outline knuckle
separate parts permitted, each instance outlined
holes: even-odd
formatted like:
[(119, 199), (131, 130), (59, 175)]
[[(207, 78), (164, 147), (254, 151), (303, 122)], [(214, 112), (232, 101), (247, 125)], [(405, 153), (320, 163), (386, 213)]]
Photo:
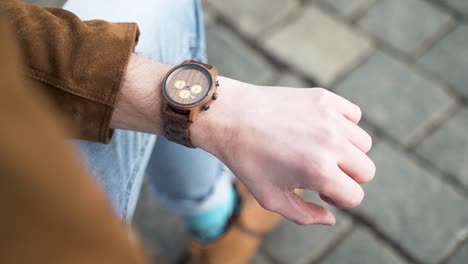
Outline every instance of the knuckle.
[(321, 190), (325, 188), (329, 185), (332, 179), (332, 174), (331, 174), (333, 163), (331, 158), (329, 158), (325, 155), (321, 160), (317, 161), (317, 163), (314, 168), (316, 177), (317, 178), (310, 181), (313, 181), (309, 183), (313, 184), (317, 188), (315, 189)]
[(336, 114), (334, 109), (333, 109), (328, 105), (323, 105), (319, 110), (319, 112), (321, 116), (325, 122), (335, 123), (336, 121)]
[(339, 131), (330, 127), (326, 129), (324, 129), (324, 135), (323, 133), (324, 138), (323, 139), (325, 144), (333, 149), (335, 149), (343, 146), (345, 143), (344, 137), (338, 132)]
[(315, 88), (315, 92), (316, 92), (318, 96), (326, 96), (330, 93), (327, 89), (319, 87), (317, 88)]
[(322, 177), (320, 176), (326, 175), (329, 169), (329, 161), (327, 156), (326, 154), (322, 157), (318, 157), (310, 162), (306, 169), (306, 174), (310, 176), (317, 176)]
[(328, 106), (328, 104), (330, 96), (330, 92), (327, 90), (323, 88), (315, 88), (316, 105), (323, 106)]
[(318, 127), (314, 132), (313, 130), (312, 136), (317, 139), (318, 142), (322, 144), (329, 145), (328, 143), (330, 143), (338, 137), (339, 137), (339, 134), (334, 126), (334, 124), (330, 123), (329, 124), (327, 120), (324, 120), (320, 127)]

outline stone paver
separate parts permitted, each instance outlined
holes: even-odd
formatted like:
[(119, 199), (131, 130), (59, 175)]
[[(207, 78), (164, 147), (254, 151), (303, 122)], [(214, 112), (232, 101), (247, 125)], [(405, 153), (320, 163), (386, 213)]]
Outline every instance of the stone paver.
[(349, 18), (353, 17), (356, 14), (363, 11), (364, 10), (369, 7), (373, 4), (377, 2), (377, 0), (351, 0), (353, 1), (347, 0), (320, 0), (321, 3), (327, 4), (331, 6), (341, 14)]
[(336, 264), (340, 263), (353, 264), (401, 264), (405, 263), (396, 253), (391, 250), (367, 230), (361, 228), (357, 228), (340, 243), (320, 264)]
[(176, 264), (186, 251), (188, 244), (188, 232), (183, 222), (177, 217), (160, 208), (155, 202), (154, 196), (147, 181), (145, 180), (135, 213), (133, 224), (141, 235), (148, 250), (158, 259), (163, 263), (172, 264)]
[(402, 51), (410, 54), (415, 51), (423, 45), (425, 41), (429, 40), (442, 26), (453, 19), (447, 14), (432, 6), (428, 3), (422, 0), (381, 0), (371, 8), (367, 15), (360, 20), (359, 25), (366, 30), (372, 33), (384, 41), (388, 42), (393, 46)]
[(373, 145), (375, 145), (379, 142), (380, 138), (377, 134), (375, 130), (367, 123), (363, 121), (361, 121), (358, 125), (364, 130), (371, 136)]
[(442, 0), (445, 2), (450, 6), (460, 12), (464, 14), (464, 15), (468, 15), (468, 1), (464, 0)]
[(339, 74), (368, 53), (372, 49), (371, 44), (368, 39), (353, 31), (350, 27), (335, 20), (315, 6), (311, 5), (310, 7), (305, 8), (304, 12), (294, 21), (277, 31), (267, 36), (264, 41), (264, 45), (267, 50), (275, 56), (289, 65), (315, 79), (322, 85), (328, 86)]
[(25, 2), (28, 2), (36, 5), (48, 7), (47, 6), (59, 7), (63, 6), (63, 4), (67, 1), (65, 0), (29, 0)]
[(286, 1), (282, 0), (238, 0), (234, 1), (230, 0), (207, 0), (216, 10), (234, 25), (242, 32), (248, 36), (252, 37), (261, 33), (277, 22), (285, 18), (299, 6), (299, 2), (296, 0), (290, 0)]
[(464, 245), (451, 257), (447, 263), (448, 264), (466, 264), (468, 261), (468, 243), (465, 241)]
[(453, 100), (438, 84), (430, 82), (415, 72), (408, 66), (379, 51), (373, 55), (365, 64), (358, 68), (339, 84), (336, 91), (340, 94), (361, 106), (365, 117), (370, 121), (380, 126), (387, 133), (404, 143), (408, 143), (422, 131), (433, 119), (437, 117), (453, 104)]
[(467, 187), (468, 187), (468, 114), (468, 109), (464, 109), (458, 113), (445, 124), (422, 142), (417, 148), (416, 151), (440, 169), (455, 177)]
[[(266, 237), (263, 247), (264, 251), (279, 263), (298, 264), (302, 264), (311, 263), (323, 254), (326, 249), (347, 232), (351, 227), (351, 222), (349, 218), (337, 211), (333, 211), (337, 219), (337, 223), (334, 227), (314, 226), (300, 226), (288, 221), (284, 222), (278, 229)], [(316, 195), (309, 192), (305, 196), (306, 200), (319, 202)]]
[(373, 151), (371, 155), (378, 169), (374, 181), (365, 186), (366, 192), (366, 197), (361, 207), (356, 210), (376, 225), (378, 229), (397, 243), (413, 256), (425, 263), (436, 263), (446, 254), (451, 251), (461, 237), (459, 236), (465, 235), (468, 227), (468, 201), (462, 197), (449, 186), (442, 183), (429, 171), (421, 167), (404, 154), (395, 150), (385, 143), (380, 143)]
[(258, 254), (251, 262), (251, 264), (271, 264), (271, 263), (266, 257), (261, 254)]
[(296, 76), (290, 73), (284, 73), (280, 75), (278, 79), (275, 83), (276, 86), (292, 87), (299, 88), (313, 88), (303, 80)]
[(209, 27), (207, 30), (208, 59), (210, 63), (217, 66), (220, 71), (220, 75), (251, 83), (260, 83), (270, 77), (273, 70), (270, 64), (263, 58), (239, 39), (238, 37), (231, 32), (221, 27)]
[(448, 83), (452, 85), (458, 92), (468, 98), (468, 76), (467, 72), (468, 66), (468, 25), (460, 25), (427, 53), (422, 57), (420, 61), (422, 65), (442, 78)]

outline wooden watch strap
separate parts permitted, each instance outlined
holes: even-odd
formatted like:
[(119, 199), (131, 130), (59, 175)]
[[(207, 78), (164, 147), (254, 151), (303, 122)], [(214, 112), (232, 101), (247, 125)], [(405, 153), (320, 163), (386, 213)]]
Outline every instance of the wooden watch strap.
[(165, 119), (164, 125), (164, 129), (165, 135), (167, 139), (174, 142), (185, 146), (191, 148), (195, 148), (191, 142), (190, 131), (189, 129), (191, 124), (188, 115), (186, 115), (174, 112), (166, 103), (163, 110), (163, 114)]

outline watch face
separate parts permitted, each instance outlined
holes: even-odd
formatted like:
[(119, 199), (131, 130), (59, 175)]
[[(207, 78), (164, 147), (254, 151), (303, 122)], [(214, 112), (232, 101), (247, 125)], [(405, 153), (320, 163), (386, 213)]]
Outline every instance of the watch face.
[(186, 106), (195, 105), (203, 100), (208, 94), (212, 87), (212, 77), (206, 69), (196, 64), (187, 64), (174, 69), (166, 79), (164, 87), (164, 93), (167, 99), (176, 104)]

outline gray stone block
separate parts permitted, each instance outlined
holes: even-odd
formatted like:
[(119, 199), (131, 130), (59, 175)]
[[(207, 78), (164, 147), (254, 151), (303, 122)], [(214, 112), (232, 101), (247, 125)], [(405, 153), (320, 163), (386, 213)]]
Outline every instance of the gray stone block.
[(406, 65), (381, 52), (377, 52), (367, 61), (353, 72), (337, 86), (337, 92), (362, 107), (364, 117), (371, 122), (376, 124), (393, 137), (406, 144), (419, 135), (434, 119), (439, 117), (442, 113), (454, 104), (454, 100), (442, 89), (441, 85), (432, 82), (419, 75)]
[(369, 7), (377, 1), (375, 0), (325, 0), (321, 0), (322, 3), (330, 5), (340, 13), (340, 14), (349, 18), (362, 11)]
[[(280, 227), (266, 237), (263, 246), (263, 250), (272, 257), (277, 263), (300, 264), (310, 263), (314, 261), (323, 254), (325, 250), (348, 232), (352, 228), (352, 223), (349, 218), (333, 209), (333, 212), (337, 219), (337, 224), (333, 227), (317, 226), (300, 226), (286, 220)], [(320, 202), (317, 195), (308, 191), (305, 195), (305, 199), (323, 205), (323, 202)]]
[(251, 262), (251, 264), (271, 264), (271, 263), (266, 257), (261, 254), (256, 255), (255, 257)]
[(286, 1), (280, 0), (238, 0), (234, 1), (230, 0), (207, 0), (214, 8), (232, 24), (245, 34), (252, 37), (261, 33), (277, 22), (288, 16), (293, 10), (299, 6), (299, 1), (295, 0), (290, 0)]
[(208, 59), (210, 63), (217, 66), (220, 71), (220, 75), (251, 83), (259, 83), (269, 78), (273, 72), (272, 66), (259, 54), (244, 43), (244, 42), (231, 32), (219, 26), (215, 26), (207, 28)]
[(185, 225), (181, 219), (160, 208), (155, 202), (155, 198), (147, 181), (145, 180), (135, 213), (133, 224), (142, 237), (146, 248), (159, 260), (164, 262), (161, 263), (176, 264), (185, 252), (186, 252), (188, 244), (188, 233)]
[(391, 44), (394, 47), (409, 54), (415, 52), (439, 30), (443, 25), (452, 21), (451, 16), (436, 8), (424, 1), (420, 0), (381, 0), (370, 9), (367, 14), (359, 21), (359, 25), (366, 30), (371, 32), (380, 39)]
[(366, 196), (361, 206), (354, 211), (363, 215), (370, 221), (383, 233), (423, 263), (437, 263), (457, 245), (459, 239), (463, 239), (467, 235), (468, 219), (468, 201), (449, 186), (444, 184), (429, 171), (423, 168), (406, 155), (392, 148), (385, 143), (379, 143), (371, 154), (377, 168), (376, 178), (370, 183), (364, 186), (366, 191)]
[(357, 228), (332, 251), (324, 260), (319, 263), (324, 264), (335, 264), (339, 263), (354, 264), (399, 264), (406, 263), (394, 251), (389, 248), (381, 241), (375, 237), (367, 230), (361, 228)]
[(468, 261), (468, 243), (464, 242), (466, 243), (448, 260), (447, 264), (466, 264)]
[(204, 18), (205, 28), (214, 25), (216, 22), (216, 14), (214, 10), (208, 5), (204, 4), (203, 7), (203, 14)]
[(442, 0), (445, 2), (450, 6), (467, 16), (468, 16), (468, 1), (464, 0)]
[(468, 38), (468, 25), (461, 24), (421, 58), (420, 63), (425, 67), (436, 74), (454, 87), (459, 92), (468, 98)]
[(305, 81), (294, 75), (290, 73), (282, 73), (279, 77), (275, 84), (277, 86), (291, 87), (300, 88), (311, 88)]
[(275, 32), (273, 32), (264, 38), (264, 45), (267, 50), (282, 61), (314, 79), (316, 79), (321, 85), (328, 86), (341, 73), (353, 65), (370, 52), (372, 48), (370, 41), (365, 37), (354, 31), (351, 27), (336, 20), (315, 6), (306, 7), (298, 18), (289, 24)]
[(40, 6), (62, 7), (66, 1), (67, 0), (28, 0), (24, 1), (27, 2)]
[(449, 120), (440, 128), (427, 138), (417, 147), (416, 152), (428, 160), (438, 168), (454, 177), (455, 177), (467, 187), (468, 187), (468, 136), (468, 109), (464, 109)]

